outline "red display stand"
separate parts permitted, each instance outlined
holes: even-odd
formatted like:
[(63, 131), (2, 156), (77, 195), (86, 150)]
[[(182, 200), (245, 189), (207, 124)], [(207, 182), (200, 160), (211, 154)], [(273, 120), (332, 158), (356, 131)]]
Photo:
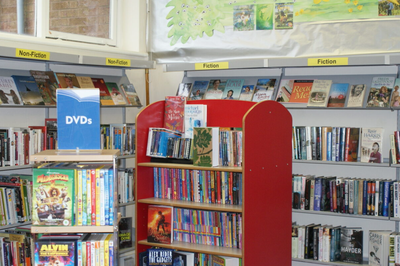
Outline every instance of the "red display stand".
[[(216, 170), (216, 168), (198, 167), (186, 164), (151, 163), (149, 158), (146, 154), (148, 127), (163, 127), (164, 109), (164, 101), (155, 102), (142, 110), (136, 118), (136, 178), (135, 182), (136, 216), (136, 265), (138, 265), (139, 253), (147, 249), (151, 246), (157, 246), (187, 251), (221, 255), (242, 258), (242, 265), (246, 266), (265, 265), (276, 265), (287, 266), (291, 265), (291, 222), (292, 208), (291, 203), (292, 181), (292, 117), (285, 107), (274, 101), (253, 102), (233, 100), (198, 100), (187, 102), (187, 104), (207, 104), (207, 126), (214, 127), (234, 127), (243, 129), (243, 167), (217, 167), (222, 171), (242, 172), (243, 176), (243, 206), (212, 204), (205, 204), (174, 200), (168, 200), (153, 198), (153, 167), (161, 167), (208, 170)], [(158, 204), (178, 207), (243, 213), (243, 228), (242, 249), (229, 248), (178, 242), (174, 241), (171, 245), (147, 243), (147, 208), (149, 204)]]

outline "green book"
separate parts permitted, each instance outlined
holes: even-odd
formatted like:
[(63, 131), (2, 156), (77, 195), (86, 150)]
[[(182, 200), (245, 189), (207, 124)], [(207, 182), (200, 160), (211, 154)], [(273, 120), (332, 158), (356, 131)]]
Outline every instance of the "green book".
[(219, 165), (219, 127), (193, 127), (193, 165), (197, 166), (201, 166), (210, 167)]

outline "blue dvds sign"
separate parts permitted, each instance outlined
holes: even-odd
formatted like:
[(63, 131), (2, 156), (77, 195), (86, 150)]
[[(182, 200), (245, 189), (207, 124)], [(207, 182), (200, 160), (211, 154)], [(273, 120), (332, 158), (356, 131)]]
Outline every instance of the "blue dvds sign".
[(100, 96), (99, 89), (57, 89), (57, 102), (58, 142), (58, 150), (74, 150), (78, 149), (83, 150), (96, 150), (100, 149)]

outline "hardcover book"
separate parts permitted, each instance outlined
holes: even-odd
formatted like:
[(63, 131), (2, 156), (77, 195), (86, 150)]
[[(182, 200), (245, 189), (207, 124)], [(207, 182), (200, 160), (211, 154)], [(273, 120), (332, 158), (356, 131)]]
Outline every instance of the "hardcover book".
[(21, 98), (25, 106), (26, 105), (45, 105), (43, 99), (35, 81), (35, 79), (31, 76), (19, 76), (13, 75), (12, 78), (13, 78)]
[(307, 106), (310, 107), (326, 107), (328, 102), (328, 97), (330, 89), (332, 84), (332, 80), (314, 80), (309, 97)]
[(191, 92), (190, 93), (190, 100), (199, 100), (203, 98), (208, 86), (209, 82), (210, 81), (194, 81)]
[(133, 85), (134, 84), (121, 84), (121, 91), (124, 93), (125, 99), (129, 105), (136, 106), (142, 106), (141, 102), (135, 89)]
[(76, 76), (76, 78), (78, 82), (80, 88), (95, 88), (93, 83), (91, 77), (85, 76)]
[(176, 93), (176, 96), (180, 96), (189, 97), (190, 91), (191, 91), (192, 83), (180, 83), (178, 87), (178, 89)]
[(79, 83), (75, 74), (71, 73), (56, 73), (56, 77), (60, 88), (70, 88), (68, 89), (76, 88), (80, 88), (79, 85)]
[(113, 99), (115, 105), (126, 105), (127, 103), (124, 98), (117, 84), (113, 82), (107, 82), (105, 83), (107, 87), (112, 99)]
[(353, 162), (357, 162), (358, 158), (358, 151), (360, 132), (360, 128), (346, 128), (346, 132), (345, 155), (344, 161)]
[(219, 165), (219, 127), (194, 127), (193, 146), (193, 165), (198, 166), (203, 166), (210, 167)]
[(292, 93), (289, 102), (296, 103), (307, 103), (309, 98), (310, 93), (314, 80), (294, 80)]
[(203, 98), (206, 99), (221, 99), (223, 95), (224, 90), (226, 85), (226, 80), (214, 79), (216, 80), (210, 80), (209, 85), (205, 94)]
[(372, 82), (369, 94), (368, 93), (367, 107), (376, 107), (380, 108), (385, 107), (389, 107), (390, 105), (390, 99), (391, 93), (393, 89), (395, 80), (395, 77), (374, 77), (372, 81)]
[(361, 128), (361, 162), (382, 163), (382, 153), (383, 147), (382, 149), (383, 139), (383, 128)]
[(330, 90), (329, 95), (329, 97), (327, 107), (344, 107), (349, 87), (349, 83), (333, 83)]
[(57, 106), (58, 132), (57, 130), (58, 144), (58, 149), (65, 150), (74, 150), (78, 148), (82, 150), (96, 150), (100, 149), (100, 106), (99, 89), (57, 89), (57, 97), (58, 101)]
[(290, 79), (282, 79), (280, 83), (278, 91), (275, 100), (278, 102), (289, 102), (291, 96), (292, 90), (294, 84), (294, 80)]
[(76, 240), (60, 239), (42, 239), (44, 240), (38, 239), (34, 244), (34, 265), (41, 265), (56, 266), (54, 265), (63, 266), (74, 266), (76, 259)]
[(36, 82), (42, 97), (45, 104), (46, 105), (55, 105), (56, 103), (56, 91), (58, 87), (57, 79), (56, 78), (53, 71), (37, 71), (31, 70), (30, 73), (34, 78)]
[(254, 89), (254, 85), (243, 85), (242, 88), (239, 98), (239, 100), (251, 101), (253, 97)]
[(359, 264), (363, 264), (363, 232), (361, 228), (342, 227), (340, 231), (341, 232), (340, 243), (340, 261), (348, 263)]
[(74, 169), (48, 168), (33, 168), (33, 187), (34, 195), (32, 200), (32, 204), (35, 208), (32, 214), (32, 225), (44, 225), (69, 226), (74, 225), (75, 180), (74, 173)]
[[(173, 224), (174, 226), (173, 213), (173, 207), (168, 206), (148, 205), (148, 210), (147, 233), (148, 231), (147, 240), (148, 242), (155, 243), (171, 244), (172, 242)], [(172, 259), (172, 253), (171, 255), (171, 261)]]
[(390, 230), (370, 230), (368, 236), (368, 257), (369, 265), (378, 266), (384, 266), (388, 265), (389, 253), (389, 239), (391, 232)]
[(239, 99), (240, 94), (244, 83), (244, 79), (228, 79), (226, 83), (226, 84), (223, 97), (221, 98), (226, 99), (235, 99), (235, 100)]
[(365, 94), (366, 92), (366, 85), (364, 84), (358, 84), (354, 85), (351, 85), (349, 94), (348, 98), (347, 107), (363, 107)]
[(104, 80), (101, 78), (92, 78), (92, 81), (94, 85), (94, 87), (99, 89), (100, 91), (100, 97), (101, 105), (115, 105), (110, 93), (106, 85)]
[(186, 100), (186, 97), (180, 96), (166, 96), (165, 99), (164, 124), (164, 128), (183, 133), (185, 131), (184, 124), (185, 126), (184, 120)]
[(0, 77), (0, 104), (5, 105), (22, 105), (23, 103), (20, 97), (17, 86), (16, 85), (13, 78), (9, 77)]
[(185, 124), (185, 138), (189, 138), (193, 139), (193, 128), (196, 127), (206, 127), (207, 125), (207, 105), (197, 104), (186, 104), (185, 107), (185, 112), (184, 116)]

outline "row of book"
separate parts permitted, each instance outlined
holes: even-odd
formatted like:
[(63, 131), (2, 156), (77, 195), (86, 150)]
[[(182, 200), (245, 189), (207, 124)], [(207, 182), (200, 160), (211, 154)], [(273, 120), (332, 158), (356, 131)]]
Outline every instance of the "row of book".
[(30, 232), (30, 228), (23, 227), (19, 227), (14, 229), (8, 229), (0, 232), (0, 265), (10, 265), (30, 266), (34, 265), (34, 257), (35, 255), (33, 247), (34, 245), (34, 240)]
[(304, 160), (340, 161), (351, 162), (356, 162), (383, 163), (382, 151), (383, 135), (383, 128), (367, 128), (345, 127), (319, 126), (293, 126), (292, 135), (293, 159)]
[(132, 169), (119, 169), (118, 172), (118, 203), (122, 204), (125, 203), (133, 202), (135, 199), (134, 195), (136, 194), (134, 193), (135, 187), (135, 169), (130, 168)]
[(101, 125), (100, 132), (100, 144), (101, 142), (100, 149), (119, 149), (122, 155), (130, 155), (135, 154), (135, 136), (136, 134), (135, 129), (135, 125), (133, 124), (120, 123), (120, 124)]
[(242, 204), (242, 173), (236, 172), (209, 171), (201, 170), (183, 169), (161, 168), (153, 167), (154, 171), (153, 175), (154, 181), (154, 197), (159, 198), (170, 199), (206, 203), (227, 204), (238, 205)]
[(348, 214), (369, 215), (376, 216), (395, 217), (400, 218), (399, 197), (399, 181), (380, 179), (344, 178), (304, 175), (293, 175), (292, 181), (293, 183), (293, 209), (334, 212)]
[(7, 176), (3, 175), (5, 176), (0, 176), (0, 226), (12, 225), (13, 224), (22, 223), (31, 221), (32, 203), (33, 192), (32, 189), (32, 176), (21, 176), (13, 175)]
[(126, 105), (141, 106), (141, 103), (134, 87), (132, 84), (122, 84), (119, 86), (114, 82), (106, 82), (101, 78), (93, 78), (86, 76), (77, 76), (72, 73), (55, 73), (52, 71), (40, 71), (30, 70), (31, 76), (22, 76), (14, 75), (10, 77), (0, 77), (0, 105), (56, 105), (57, 101), (56, 96), (56, 90), (59, 88), (98, 88), (100, 92), (100, 100), (102, 105)]
[(42, 235), (39, 239), (35, 241), (35, 265), (62, 265), (66, 266), (79, 265), (85, 265), (90, 266), (101, 265), (110, 266), (115, 265), (117, 243), (114, 234), (77, 234), (75, 235)]
[(140, 253), (139, 254), (139, 266), (151, 266), (160, 265), (160, 260), (164, 266), (172, 266), (176, 265), (183, 266), (194, 266), (198, 265), (205, 266), (237, 266), (242, 265), (241, 258), (237, 258), (225, 256), (214, 255), (202, 253), (176, 250), (170, 249), (154, 247)]
[(32, 225), (55, 225), (60, 226), (89, 225), (87, 226), (114, 225), (114, 202), (117, 195), (114, 191), (115, 183), (113, 166), (106, 164), (88, 164), (66, 163), (45, 163), (33, 169), (33, 189), (35, 192), (35, 197), (33, 197), (33, 205), (35, 208), (32, 213)]
[(189, 209), (175, 208), (170, 206), (150, 205), (148, 207), (147, 241), (153, 243), (159, 243), (170, 244), (174, 241), (180, 241), (184, 242), (226, 247), (235, 248), (242, 248), (242, 215), (239, 213), (234, 213)]

